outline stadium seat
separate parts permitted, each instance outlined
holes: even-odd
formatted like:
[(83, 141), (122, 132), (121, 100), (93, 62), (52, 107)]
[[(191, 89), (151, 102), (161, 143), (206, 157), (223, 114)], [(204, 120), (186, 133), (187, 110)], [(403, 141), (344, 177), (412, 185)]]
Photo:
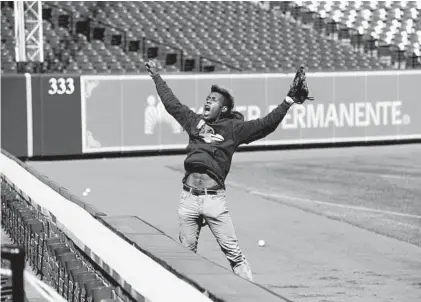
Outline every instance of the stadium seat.
[(76, 281), (77, 289), (75, 293), (76, 296), (79, 296), (79, 301), (86, 295), (85, 284), (93, 281), (97, 281), (99, 279), (97, 279), (95, 274), (91, 272), (83, 272), (85, 273), (80, 273), (76, 275)]
[(112, 289), (109, 287), (104, 287), (100, 288), (96, 288), (92, 290), (92, 295), (93, 299), (92, 302), (99, 302), (104, 299), (107, 299), (114, 298)]
[[(399, 2), (377, 1), (345, 1), (341, 2), (335, 1), (298, 1), (282, 7), (283, 9), (292, 13), (299, 12), (295, 15), (297, 19), (304, 20), (307, 12), (311, 12), (317, 15), (318, 22), (314, 23), (320, 32), (326, 32), (326, 27), (333, 22), (340, 33), (347, 32), (347, 35), (340, 35), (340, 42), (343, 43), (360, 35), (361, 43), (353, 43), (354, 48), (360, 48), (367, 45), (366, 42), (372, 40), (371, 47), (364, 47), (364, 53), (376, 58), (378, 60), (368, 59), (364, 59), (363, 64), (373, 69), (381, 69), (387, 66), (393, 65), (394, 53), (400, 50), (404, 50), (404, 54), (407, 59), (419, 56), (417, 50), (419, 50), (421, 45), (420, 17), (421, 5), (421, 1), (405, 1)], [(386, 46), (390, 49), (389, 53), (384, 52), (378, 53), (377, 48), (381, 46)], [(334, 30), (326, 33), (335, 38), (337, 32)], [(326, 26), (320, 26), (320, 22)], [(417, 68), (415, 65), (411, 68)]]
[(96, 289), (98, 289), (106, 287), (102, 281), (98, 280), (96, 281), (92, 281), (85, 283), (85, 290), (86, 294), (85, 299), (92, 299), (93, 291)]
[(70, 275), (69, 273), (68, 280), (68, 297), (74, 297), (79, 295), (79, 289), (77, 285), (78, 283), (78, 275), (89, 272), (88, 271), (88, 269), (84, 266), (77, 266), (69, 268)]
[[(214, 66), (216, 71), (232, 71), (236, 68), (253, 71), (289, 71), (303, 63), (312, 70), (344, 70), (393, 68), (395, 61), (393, 45), (405, 51), (405, 63), (417, 62), (421, 39), (420, 2), (410, 1), (404, 3), (375, 1), (365, 3), (360, 1), (315, 1), (273, 2), (269, 11), (252, 2), (223, 2), (219, 1), (181, 2), (86, 2), (73, 1), (69, 2), (54, 1), (42, 3), (51, 13), (51, 19), (46, 15), (43, 25), (45, 40), (44, 50), (53, 64), (49, 64), (51, 71), (100, 73), (119, 72), (144, 72), (142, 50), (157, 50), (155, 59), (165, 72), (180, 72), (180, 56), (175, 49), (182, 49), (184, 58), (207, 58), (214, 63), (194, 64), (194, 71), (199, 70), (200, 66)], [(14, 30), (13, 8), (4, 5), (1, 18), (2, 48), (9, 50), (9, 55), (2, 55), (2, 70), (13, 71)], [(79, 26), (89, 18), (94, 21), (89, 23), (91, 30)], [(389, 52), (380, 51), (380, 46), (389, 46)], [(68, 51), (59, 58), (59, 62), (54, 61), (64, 50)], [(65, 16), (72, 16), (68, 23)], [(375, 39), (374, 43), (368, 43), (369, 39)], [(188, 65), (188, 71), (192, 71), (192, 65)]]

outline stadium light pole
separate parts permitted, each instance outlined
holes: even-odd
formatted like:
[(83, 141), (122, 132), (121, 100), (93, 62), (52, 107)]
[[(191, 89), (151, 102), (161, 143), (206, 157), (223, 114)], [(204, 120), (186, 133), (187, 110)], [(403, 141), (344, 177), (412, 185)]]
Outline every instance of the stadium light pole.
[(16, 43), (15, 48), (15, 61), (18, 62), (25, 62), (26, 60), (26, 52), (25, 33), (24, 10), (24, 5), (22, 1), (14, 1), (14, 8), (15, 30), (15, 39)]
[(42, 9), (42, 1), (38, 0), (34, 1), (15, 1), (14, 2), (15, 26), (16, 50), (16, 62), (43, 62), (44, 60), (43, 42)]

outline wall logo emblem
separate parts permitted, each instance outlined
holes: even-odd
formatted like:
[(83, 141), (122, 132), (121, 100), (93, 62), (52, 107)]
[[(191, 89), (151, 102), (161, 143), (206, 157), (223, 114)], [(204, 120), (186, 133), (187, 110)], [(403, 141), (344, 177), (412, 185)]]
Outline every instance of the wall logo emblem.
[(158, 124), (166, 124), (170, 126), (174, 134), (182, 133), (182, 128), (179, 124), (166, 110), (161, 100), (153, 95), (149, 95), (147, 99), (147, 107), (144, 114), (144, 133), (147, 135), (152, 135), (155, 133), (155, 129)]

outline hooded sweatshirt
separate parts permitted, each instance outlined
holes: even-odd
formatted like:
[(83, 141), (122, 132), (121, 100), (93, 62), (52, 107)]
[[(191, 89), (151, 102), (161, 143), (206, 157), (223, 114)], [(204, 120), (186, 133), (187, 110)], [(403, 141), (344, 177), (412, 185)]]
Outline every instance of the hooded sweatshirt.
[(276, 129), (283, 119), (291, 105), (284, 101), (266, 116), (258, 119), (248, 121), (244, 121), (242, 117), (236, 115), (221, 118), (213, 122), (205, 122), (202, 115), (194, 112), (188, 107), (180, 102), (158, 73), (152, 77), (155, 83), (158, 94), (167, 112), (174, 117), (187, 133), (189, 136), (189, 143), (186, 149), (187, 156), (184, 162), (184, 167), (186, 172), (182, 182), (185, 183), (189, 174), (194, 173), (206, 173), (211, 177), (225, 190), (225, 180), (230, 170), (232, 157), (238, 146), (242, 144), (248, 144), (252, 142), (265, 137)]

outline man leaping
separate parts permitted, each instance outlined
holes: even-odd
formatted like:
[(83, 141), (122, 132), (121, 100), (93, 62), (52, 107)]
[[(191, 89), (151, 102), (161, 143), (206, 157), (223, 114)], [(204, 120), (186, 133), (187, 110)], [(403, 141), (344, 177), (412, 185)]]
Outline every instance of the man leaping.
[(180, 102), (158, 73), (154, 61), (149, 61), (145, 65), (148, 72), (154, 81), (158, 93), (167, 112), (175, 118), (189, 136), (189, 143), (187, 147), (187, 156), (184, 162), (185, 175), (182, 181), (183, 185), (178, 211), (179, 223), (179, 240), (186, 247), (196, 252), (201, 228), (205, 220), (227, 258), (234, 273), (252, 281), (252, 273), (249, 265), (239, 245), (229, 211), (226, 203), (225, 186), (225, 180), (229, 172), (233, 155), (239, 145), (249, 143), (265, 137), (274, 131), (282, 121), (288, 110), (295, 103), (302, 104), (308, 99), (312, 100), (309, 95), (303, 66), (298, 70), (288, 94), (278, 106), (265, 117), (245, 122), (242, 113), (234, 111), (234, 99), (229, 91), (217, 85), (212, 85), (205, 101), (203, 114), (197, 114), (188, 107)]

